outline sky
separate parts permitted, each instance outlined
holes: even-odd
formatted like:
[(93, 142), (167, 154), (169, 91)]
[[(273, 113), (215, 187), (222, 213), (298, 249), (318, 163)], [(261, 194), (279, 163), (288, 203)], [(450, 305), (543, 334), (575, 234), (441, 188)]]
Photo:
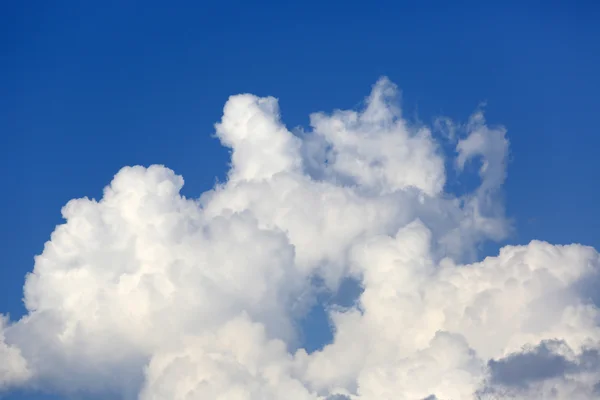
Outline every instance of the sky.
[[(204, 398), (274, 399), (291, 392), (299, 399), (384, 399), (388, 396), (468, 396), (475, 392), (511, 398), (558, 388), (560, 398), (593, 398), (600, 338), (593, 298), (600, 245), (599, 174), (597, 115), (600, 104), (600, 7), (589, 2), (392, 2), (200, 2), (110, 1), (98, 3), (36, 2), (3, 4), (0, 14), (0, 158), (3, 174), (0, 279), (0, 312), (10, 316), (0, 326), (0, 365), (0, 389), (5, 399), (61, 399), (82, 393), (103, 398), (173, 399)], [(230, 354), (237, 330), (249, 332), (247, 346), (270, 356), (252, 361), (253, 371), (267, 365), (280, 371), (279, 387), (264, 375), (249, 380), (215, 361), (209, 368), (199, 355), (210, 350)], [(513, 277), (521, 291), (484, 292), (521, 257), (535, 278)], [(442, 309), (435, 299), (450, 283), (471, 296), (446, 293), (457, 305), (441, 323), (433, 316)], [(145, 276), (170, 284), (136, 291), (127, 285)], [(522, 309), (545, 318), (515, 322), (503, 314)], [(455, 363), (429, 365), (424, 359), (450, 350)], [(415, 364), (426, 371), (421, 378), (442, 382), (435, 388), (408, 376)], [(195, 367), (219, 385), (193, 387)], [(561, 317), (537, 308), (546, 295), (553, 299)], [(375, 349), (370, 356), (348, 350), (349, 342)], [(527, 383), (518, 367), (540, 364)], [(452, 323), (449, 316), (479, 313), (478, 319)], [(399, 310), (419, 310), (430, 319), (424, 322)], [(409, 294), (390, 300), (382, 294), (401, 288)], [(189, 354), (189, 365), (176, 366), (177, 354)], [(217, 276), (193, 275), (202, 269), (225, 271)], [(481, 315), (503, 315), (494, 324)], [(72, 202), (88, 196), (102, 203)], [(516, 328), (504, 338), (502, 324)], [(188, 277), (178, 282), (171, 267)], [(241, 393), (225, 392), (235, 382)], [(409, 293), (421, 293), (425, 300), (413, 300)], [(400, 354), (387, 360), (390, 347)], [(555, 247), (574, 243), (589, 247)], [(137, 329), (124, 325), (132, 317)], [(415, 343), (397, 338), (413, 335)]]

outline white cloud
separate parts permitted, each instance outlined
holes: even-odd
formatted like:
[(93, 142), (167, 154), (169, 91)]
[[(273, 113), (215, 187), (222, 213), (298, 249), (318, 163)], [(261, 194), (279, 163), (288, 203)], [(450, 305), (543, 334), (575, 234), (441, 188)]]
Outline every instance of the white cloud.
[(442, 191), (445, 181), (443, 156), (438, 153), (437, 144), (432, 139), (430, 129), (411, 127), (405, 120), (401, 119), (400, 111), (395, 105), (396, 87), (390, 81), (384, 78), (377, 82), (367, 100), (367, 107), (360, 112), (350, 111), (337, 111), (330, 115), (319, 113), (311, 115), (311, 124), (313, 128), (311, 141), (320, 141), (318, 146), (311, 146), (311, 150), (318, 150), (308, 156), (322, 158), (316, 162), (329, 181), (356, 185), (363, 191), (370, 191), (380, 195), (390, 193), (409, 188), (415, 188), (430, 196), (438, 195)]
[(176, 349), (161, 351), (153, 355), (148, 368), (146, 383), (140, 398), (146, 400), (197, 399), (236, 400), (256, 399), (275, 400), (284, 398), (310, 400), (314, 398), (300, 381), (292, 376), (293, 358), (287, 351), (285, 343), (279, 340), (268, 340), (263, 325), (250, 322), (247, 314), (243, 313), (238, 317), (234, 318), (215, 331), (191, 337), (185, 337)]
[[(480, 186), (460, 197), (445, 192), (446, 160), (431, 131), (403, 119), (395, 100), (397, 89), (385, 78), (376, 83), (363, 110), (313, 114), (309, 131), (294, 135), (281, 123), (276, 99), (245, 95), (231, 96), (216, 127), (218, 139), (233, 152), (228, 181), (194, 200), (179, 195), (184, 180), (163, 166), (122, 168), (99, 200), (74, 199), (62, 209), (67, 223), (56, 228), (25, 284), (25, 301), (29, 313), (22, 320), (0, 324), (0, 387), (27, 385), (65, 393), (92, 393), (147, 400), (172, 399), (361, 399), (473, 399), (477, 396), (531, 396), (546, 391), (559, 399), (592, 399), (596, 389), (589, 357), (600, 349), (600, 315), (584, 284), (599, 279), (600, 259), (596, 250), (578, 245), (555, 246), (542, 242), (501, 249), (499, 256), (468, 264), (480, 242), (505, 238), (509, 228), (498, 193), (506, 175), (508, 144), (504, 128), (489, 128), (479, 111), (463, 127), (444, 119), (456, 143), (456, 165), (460, 172), (471, 159), (480, 160)], [(350, 276), (365, 288), (354, 306), (330, 308), (334, 342), (309, 355), (298, 345), (298, 323), (314, 301), (321, 280), (332, 293)], [(538, 356), (539, 352), (520, 356), (524, 347), (534, 349), (556, 340), (565, 347), (563, 367), (524, 384), (512, 386), (506, 371)]]
[(6, 344), (5, 340), (4, 331), (7, 318), (1, 315), (0, 316), (0, 391), (25, 382), (31, 377), (31, 373), (28, 367), (27, 362), (22, 356), (20, 350), (16, 347)]
[(373, 238), (355, 249), (353, 261), (362, 271), (365, 290), (360, 299), (360, 311), (335, 313), (333, 317), (337, 331), (334, 343), (307, 358), (307, 381), (319, 389), (339, 386), (357, 390), (360, 399), (390, 398), (394, 392), (399, 399), (419, 399), (434, 393), (440, 399), (469, 399), (486, 378), (486, 362), (520, 350), (522, 346), (558, 338), (579, 351), (589, 346), (597, 347), (600, 342), (600, 329), (596, 326), (600, 316), (597, 309), (578, 296), (577, 287), (580, 281), (596, 274), (600, 265), (598, 254), (592, 249), (575, 245), (562, 247), (536, 241), (527, 246), (503, 248), (498, 257), (491, 257), (478, 264), (457, 265), (446, 259), (436, 265), (429, 254), (429, 231), (419, 221), (401, 229), (395, 238), (383, 237)]

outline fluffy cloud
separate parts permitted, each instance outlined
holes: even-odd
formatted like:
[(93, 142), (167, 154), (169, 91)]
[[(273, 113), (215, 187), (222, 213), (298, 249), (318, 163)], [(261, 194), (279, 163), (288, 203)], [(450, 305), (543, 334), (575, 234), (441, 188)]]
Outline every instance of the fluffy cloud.
[[(451, 133), (444, 138), (456, 146), (456, 159), (447, 159), (431, 130), (403, 119), (396, 100), (397, 89), (387, 78), (376, 82), (363, 110), (313, 114), (310, 129), (292, 134), (280, 120), (277, 100), (245, 94), (229, 98), (215, 132), (223, 145), (232, 149), (228, 180), (193, 200), (179, 195), (184, 179), (162, 166), (124, 168), (115, 176), (100, 200), (74, 199), (62, 209), (66, 223), (56, 228), (25, 283), (25, 303), (29, 313), (19, 321), (0, 323), (0, 389), (22, 385), (69, 394), (109, 395), (123, 399), (331, 400), (537, 398), (592, 399), (599, 390), (600, 315), (589, 282), (599, 282), (600, 258), (594, 249), (578, 245), (558, 246), (536, 241), (524, 246), (504, 247), (497, 256), (470, 264), (480, 242), (503, 239), (510, 228), (498, 194), (505, 179), (508, 142), (504, 128), (489, 128), (478, 111), (463, 126), (444, 120)], [(352, 305), (328, 307), (334, 338), (331, 344), (309, 354), (303, 349), (298, 330), (302, 319), (324, 289), (333, 294), (350, 278), (364, 289)], [(478, 187), (460, 196), (445, 192), (448, 165), (463, 173), (468, 162), (480, 163)]]
[(26, 382), (31, 377), (31, 373), (28, 368), (27, 361), (23, 358), (19, 349), (5, 343), (4, 330), (7, 319), (0, 314), (0, 385), (0, 389), (14, 385), (17, 385)]

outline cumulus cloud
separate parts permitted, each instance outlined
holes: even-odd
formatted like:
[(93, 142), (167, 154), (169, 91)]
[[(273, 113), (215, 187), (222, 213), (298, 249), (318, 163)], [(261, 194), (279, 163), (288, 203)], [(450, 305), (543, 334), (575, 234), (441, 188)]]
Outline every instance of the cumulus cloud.
[(5, 341), (4, 331), (7, 320), (4, 316), (0, 315), (0, 390), (26, 382), (31, 376), (26, 360), (22, 356), (19, 348), (7, 344)]
[[(456, 157), (444, 153), (431, 129), (404, 119), (398, 106), (396, 86), (384, 77), (375, 84), (362, 109), (313, 114), (310, 129), (294, 134), (281, 122), (277, 100), (245, 94), (230, 97), (216, 129), (218, 139), (232, 151), (228, 180), (193, 200), (180, 195), (184, 179), (164, 166), (127, 167), (118, 172), (99, 200), (83, 198), (70, 201), (62, 210), (66, 222), (56, 228), (26, 279), (24, 294), (28, 314), (18, 321), (0, 323), (0, 388), (23, 386), (70, 394), (110, 395), (122, 399), (332, 400), (536, 398), (591, 399), (599, 392), (600, 315), (588, 282), (599, 282), (600, 257), (594, 249), (579, 245), (558, 246), (539, 241), (501, 249), (498, 255), (472, 263), (478, 245), (487, 240), (502, 240), (510, 229), (500, 198), (509, 146), (504, 127), (490, 128), (479, 110), (463, 125), (445, 119), (446, 139), (456, 144)], [(356, 301), (327, 307), (334, 341), (311, 354), (303, 348), (299, 326), (323, 289), (334, 296), (349, 279), (362, 287)], [(446, 191), (447, 164), (466, 175), (470, 162), (480, 163), (478, 187), (459, 196)]]

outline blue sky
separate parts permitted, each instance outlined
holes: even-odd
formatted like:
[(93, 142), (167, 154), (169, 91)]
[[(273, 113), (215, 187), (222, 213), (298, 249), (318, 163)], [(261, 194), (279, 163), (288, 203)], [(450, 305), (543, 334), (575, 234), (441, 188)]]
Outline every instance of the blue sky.
[[(195, 197), (211, 187), (217, 177), (224, 180), (229, 154), (212, 135), (228, 96), (244, 92), (279, 97), (284, 122), (290, 128), (307, 125), (310, 112), (356, 107), (378, 77), (386, 75), (401, 88), (404, 113), (428, 123), (441, 114), (463, 122), (484, 101), (488, 124), (506, 126), (511, 149), (505, 193), (507, 212), (517, 227), (506, 243), (526, 243), (535, 238), (555, 243), (577, 242), (600, 248), (600, 212), (598, 208), (600, 165), (597, 125), (600, 82), (600, 7), (589, 2), (479, 2), (454, 6), (444, 1), (408, 2), (313, 2), (187, 2), (168, 5), (164, 2), (37, 2), (4, 3), (0, 18), (0, 132), (3, 138), (0, 153), (3, 175), (0, 282), (0, 310), (17, 319), (24, 311), (21, 301), (24, 277), (60, 219), (60, 209), (69, 199), (86, 196), (98, 198), (115, 173), (124, 165), (164, 164), (185, 177), (184, 194)], [(5, 397), (10, 400), (42, 398), (15, 394)]]

